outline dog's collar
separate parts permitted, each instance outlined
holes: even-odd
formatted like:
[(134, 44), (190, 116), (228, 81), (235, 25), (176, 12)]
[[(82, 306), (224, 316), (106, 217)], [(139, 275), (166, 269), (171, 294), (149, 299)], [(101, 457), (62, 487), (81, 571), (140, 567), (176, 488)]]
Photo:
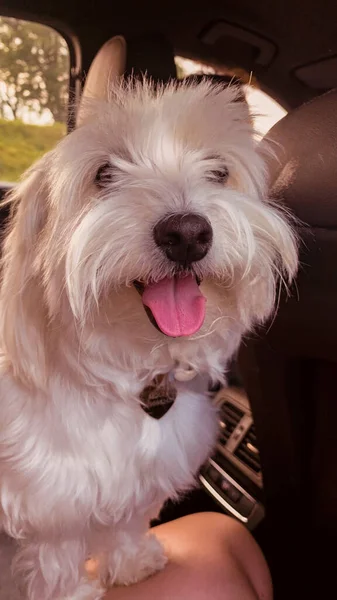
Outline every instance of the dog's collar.
[(162, 418), (169, 410), (173, 405), (177, 395), (177, 391), (175, 381), (184, 382), (190, 381), (196, 376), (196, 372), (191, 366), (183, 364), (178, 364), (172, 371), (166, 374), (161, 374), (156, 376), (149, 385), (144, 388), (140, 395), (141, 406), (146, 413), (153, 418), (158, 419)]

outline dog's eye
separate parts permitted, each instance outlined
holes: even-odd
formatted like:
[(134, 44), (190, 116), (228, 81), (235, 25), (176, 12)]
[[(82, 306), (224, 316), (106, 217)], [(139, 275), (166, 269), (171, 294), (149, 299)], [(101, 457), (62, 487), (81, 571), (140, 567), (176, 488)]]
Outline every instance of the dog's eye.
[(211, 170), (208, 173), (207, 177), (210, 181), (223, 184), (228, 180), (229, 174), (228, 168), (224, 165), (222, 167), (217, 169)]
[(99, 187), (103, 187), (108, 184), (113, 182), (115, 177), (115, 170), (111, 163), (106, 163), (99, 167), (97, 171), (95, 178), (95, 182)]

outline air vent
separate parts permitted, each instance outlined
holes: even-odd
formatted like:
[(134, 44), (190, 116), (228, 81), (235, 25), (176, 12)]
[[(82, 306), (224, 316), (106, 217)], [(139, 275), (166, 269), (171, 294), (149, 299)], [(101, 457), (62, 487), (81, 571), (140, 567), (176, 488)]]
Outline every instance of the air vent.
[(249, 468), (257, 474), (261, 474), (261, 467), (259, 453), (257, 446), (257, 441), (255, 429), (254, 425), (252, 425), (242, 440), (235, 452), (235, 456)]
[(220, 419), (221, 432), (220, 443), (226, 444), (234, 430), (237, 426), (244, 415), (244, 412), (242, 411), (230, 402), (226, 401), (222, 404)]

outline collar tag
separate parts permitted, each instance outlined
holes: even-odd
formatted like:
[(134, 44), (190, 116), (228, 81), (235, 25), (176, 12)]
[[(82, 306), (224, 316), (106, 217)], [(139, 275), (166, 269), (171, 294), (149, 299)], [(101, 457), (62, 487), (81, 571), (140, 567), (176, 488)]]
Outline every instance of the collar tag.
[(156, 376), (149, 385), (144, 388), (140, 395), (141, 406), (146, 413), (153, 418), (158, 419), (162, 418), (167, 413), (174, 403), (177, 395), (177, 390), (169, 374), (162, 374)]

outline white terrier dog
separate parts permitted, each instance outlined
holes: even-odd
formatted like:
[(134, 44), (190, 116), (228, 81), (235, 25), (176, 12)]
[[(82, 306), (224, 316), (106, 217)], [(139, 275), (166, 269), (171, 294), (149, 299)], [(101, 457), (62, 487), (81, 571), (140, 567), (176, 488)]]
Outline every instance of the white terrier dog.
[[(29, 600), (96, 600), (104, 596), (104, 585), (134, 583), (164, 566), (166, 558), (158, 540), (147, 533), (149, 522), (165, 499), (193, 486), (197, 471), (213, 449), (217, 434), (217, 416), (206, 389), (210, 380), (222, 379), (227, 361), (237, 349), (243, 333), (268, 317), (273, 309), (278, 276), (290, 280), (298, 267), (296, 241), (283, 215), (265, 199), (265, 168), (255, 144), (249, 111), (238, 89), (205, 82), (157, 88), (145, 82), (115, 87), (108, 102), (89, 109), (84, 122), (32, 168), (11, 195), (12, 215), (3, 250), (3, 275), (0, 302), (1, 374), (0, 474), (0, 520), (3, 528), (21, 544), (14, 566), (25, 577)], [(172, 406), (160, 420), (152, 417), (142, 405), (156, 376), (166, 385)], [(100, 581), (89, 581), (84, 567), (87, 556), (99, 556)]]

